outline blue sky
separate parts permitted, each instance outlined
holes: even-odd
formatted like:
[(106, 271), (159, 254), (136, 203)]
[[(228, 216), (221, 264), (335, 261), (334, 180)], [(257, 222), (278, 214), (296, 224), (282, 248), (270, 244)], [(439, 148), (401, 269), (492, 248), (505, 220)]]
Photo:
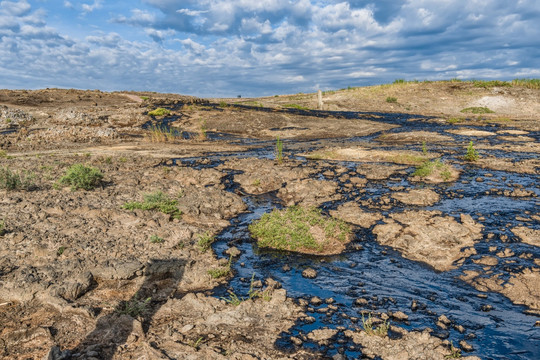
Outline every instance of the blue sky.
[(49, 87), (112, 90), (142, 90), (205, 96), (257, 96), (326, 90), (391, 82), (397, 78), (425, 80), (451, 79), (508, 79), (540, 77), (540, 0), (348, 0), (136, 0), (130, 1), (76, 0), (24, 0), (20, 1), (0, 1), (0, 88), (36, 89)]

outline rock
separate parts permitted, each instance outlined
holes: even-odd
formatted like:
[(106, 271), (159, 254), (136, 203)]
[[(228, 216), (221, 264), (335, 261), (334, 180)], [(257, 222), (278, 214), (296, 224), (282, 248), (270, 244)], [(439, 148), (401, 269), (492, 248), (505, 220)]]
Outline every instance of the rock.
[(439, 316), (438, 321), (445, 325), (450, 325), (452, 321), (445, 315), (444, 314)]
[(353, 304), (354, 306), (363, 307), (367, 306), (369, 303), (367, 299), (363, 298), (359, 298), (355, 300)]
[(486, 312), (492, 311), (493, 310), (493, 306), (489, 304), (485, 304), (487, 305), (482, 305), (481, 307), (481, 311)]
[(464, 340), (461, 340), (459, 343), (460, 346), (463, 351), (468, 352), (472, 352), (474, 350), (473, 346), (468, 343)]
[(429, 206), (433, 205), (438, 202), (439, 202), (440, 198), (439, 194), (429, 189), (414, 189), (407, 192), (400, 192), (392, 194), (393, 198), (403, 203), (408, 205), (425, 206)]
[(301, 346), (303, 343), (303, 341), (297, 337), (292, 336), (289, 338), (293, 344), (297, 346)]
[(404, 321), (408, 320), (408, 315), (400, 311), (395, 311), (397, 312), (392, 312), (391, 316), (395, 319), (400, 321)]
[(315, 306), (318, 306), (322, 304), (323, 302), (319, 297), (315, 296), (310, 299), (310, 303)]
[(313, 279), (317, 277), (317, 271), (312, 268), (307, 268), (302, 272), (302, 276), (309, 279)]
[(337, 218), (350, 223), (360, 226), (364, 228), (369, 228), (374, 225), (377, 221), (382, 219), (382, 215), (376, 213), (372, 213), (364, 211), (360, 208), (356, 202), (348, 202), (341, 205), (335, 210), (330, 210), (330, 215)]
[(311, 341), (317, 342), (320, 344), (328, 344), (330, 339), (335, 336), (338, 332), (336, 329), (316, 329), (309, 333), (307, 336)]
[(387, 224), (377, 225), (372, 232), (377, 236), (377, 240), (380, 244), (390, 246), (398, 250), (406, 257), (412, 260), (421, 261), (430, 265), (438, 271), (446, 271), (457, 267), (454, 263), (458, 260), (469, 256), (475, 253), (474, 246), (476, 240), (481, 239), (483, 226), (477, 223), (468, 215), (462, 214), (460, 224), (454, 218), (447, 216), (441, 216), (440, 211), (404, 211), (406, 212), (390, 214), (390, 219), (385, 220)]
[(516, 227), (511, 230), (515, 235), (519, 237), (522, 242), (528, 244), (535, 246), (540, 247), (540, 230), (528, 228), (529, 227), (519, 226), (521, 227)]
[(228, 256), (236, 257), (242, 254), (241, 253), (241, 252), (237, 247), (233, 246), (229, 248), (225, 251), (225, 254), (230, 255)]
[(291, 270), (291, 269), (290, 265), (286, 264), (284, 266), (283, 264), (282, 270), (283, 272), (287, 272)]

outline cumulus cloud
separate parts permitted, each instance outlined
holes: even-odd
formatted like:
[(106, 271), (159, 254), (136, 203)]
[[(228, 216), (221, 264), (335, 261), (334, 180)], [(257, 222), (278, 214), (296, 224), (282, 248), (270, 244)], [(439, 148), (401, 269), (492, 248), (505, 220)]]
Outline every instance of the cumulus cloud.
[[(397, 78), (419, 79), (468, 78), (510, 78), (537, 74), (540, 2), (532, 0), (505, 1), (461, 0), (310, 0), (145, 0), (129, 7), (98, 0), (75, 6), (84, 13), (115, 14), (97, 24), (91, 23), (91, 16), (83, 17), (89, 32), (78, 36), (58, 30), (48, 23), (47, 16), (51, 11), (47, 2), (40, 2), (36, 9), (24, 1), (0, 1), (0, 83), (14, 87), (41, 87), (60, 86), (111, 90), (132, 89), (187, 93), (206, 96), (257, 95), (331, 89), (392, 81)], [(66, 0), (59, 6), (66, 11), (75, 5)], [(75, 21), (60, 13), (55, 13), (66, 22)]]

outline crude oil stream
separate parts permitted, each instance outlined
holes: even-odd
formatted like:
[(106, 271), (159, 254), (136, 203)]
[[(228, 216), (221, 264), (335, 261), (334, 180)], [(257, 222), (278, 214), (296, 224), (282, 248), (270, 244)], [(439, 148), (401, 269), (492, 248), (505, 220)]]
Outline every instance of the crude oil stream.
[[(288, 333), (284, 333), (275, 345), (286, 350), (294, 346), (289, 339), (293, 336), (305, 339), (301, 346), (324, 354), (329, 357), (340, 354), (349, 359), (362, 357), (362, 349), (343, 336), (344, 329), (361, 329), (361, 310), (374, 312), (401, 311), (408, 315), (408, 321), (390, 320), (392, 324), (410, 330), (433, 329), (432, 335), (452, 341), (456, 346), (463, 339), (473, 346), (474, 351), (462, 355), (476, 355), (483, 359), (540, 359), (540, 327), (533, 326), (539, 317), (525, 314), (526, 307), (512, 304), (505, 296), (492, 292), (482, 293), (457, 278), (466, 270), (478, 270), (482, 266), (472, 261), (489, 254), (489, 247), (512, 250), (511, 264), (501, 262), (492, 269), (508, 274), (534, 265), (534, 259), (540, 259), (540, 248), (519, 242), (501, 241), (502, 236), (514, 237), (510, 229), (521, 224), (516, 218), (528, 211), (537, 213), (540, 206), (538, 197), (508, 197), (489, 191), (494, 188), (512, 191), (516, 185), (540, 196), (540, 179), (538, 175), (486, 170), (476, 166), (458, 164), (456, 160), (463, 150), (460, 144), (470, 138), (444, 132), (444, 135), (454, 137), (456, 145), (452, 147), (433, 145), (432, 151), (444, 153), (443, 160), (453, 162), (462, 172), (459, 180), (451, 184), (431, 185), (409, 182), (406, 178), (368, 182), (363, 193), (347, 191), (338, 178), (331, 179), (339, 184), (344, 200), (324, 204), (323, 211), (334, 209), (342, 202), (376, 199), (391, 193), (389, 186), (403, 186), (407, 189), (428, 187), (441, 195), (441, 200), (433, 206), (413, 208), (421, 210), (440, 210), (443, 214), (458, 218), (461, 213), (468, 214), (484, 225), (484, 238), (475, 244), (476, 254), (467, 259), (461, 267), (447, 272), (437, 272), (426, 265), (403, 258), (398, 252), (378, 244), (370, 230), (358, 230), (352, 246), (342, 256), (318, 257), (259, 249), (247, 230), (249, 224), (274, 208), (283, 207), (275, 194), (251, 195), (241, 192), (249, 210), (232, 220), (228, 228), (219, 234), (213, 248), (219, 257), (226, 257), (224, 251), (234, 245), (242, 252), (233, 264), (234, 276), (227, 285), (216, 289), (215, 296), (224, 297), (229, 289), (241, 297), (247, 297), (252, 276), (257, 280), (274, 279), (294, 298), (310, 300), (314, 295), (324, 300), (321, 305), (308, 307), (309, 321), (300, 320)], [(243, 153), (222, 155), (218, 153), (206, 158), (177, 159), (176, 163), (194, 167), (215, 167), (229, 158), (274, 158), (273, 142), (229, 137), (225, 134), (209, 134), (211, 139), (225, 139), (245, 144), (257, 144), (257, 149)], [(426, 130), (443, 133), (449, 126), (425, 121), (407, 121), (408, 117), (378, 114), (381, 121), (407, 126), (407, 130)], [(318, 345), (301, 336), (320, 328), (339, 329), (329, 345)], [(377, 134), (368, 136), (331, 140), (337, 143), (356, 145), (368, 144)], [(517, 161), (538, 155), (529, 153), (490, 151), (489, 155), (504, 156)], [(234, 170), (222, 170), (226, 174), (224, 182), (228, 190), (238, 192), (239, 184), (234, 182)], [(462, 328), (451, 327), (444, 329), (437, 326), (437, 319), (442, 313)], [(284, 155), (302, 160), (305, 167), (314, 164), (296, 155), (300, 150), (287, 150), (289, 143), (284, 141)], [(344, 166), (354, 171), (359, 163), (326, 161), (323, 167)], [(315, 269), (319, 275), (314, 279), (303, 278), (301, 272), (308, 267)], [(384, 145), (384, 149), (418, 149), (418, 145)], [(391, 209), (380, 213), (400, 212), (408, 207), (402, 204), (395, 204)], [(364, 114), (348, 112), (337, 115), (355, 119)], [(357, 307), (354, 303), (357, 298), (367, 299), (366, 306)], [(306, 142), (303, 151), (317, 147), (316, 142)], [(538, 221), (526, 224), (534, 229), (540, 229)], [(325, 179), (322, 169), (314, 178)], [(538, 132), (527, 135), (540, 140)], [(481, 138), (493, 145), (499, 141)], [(528, 258), (518, 256), (525, 253), (533, 255)], [(303, 148), (295, 142), (294, 149)], [(488, 233), (495, 235), (488, 240)], [(480, 155), (488, 154), (480, 150)], [(404, 131), (399, 128), (393, 132)]]

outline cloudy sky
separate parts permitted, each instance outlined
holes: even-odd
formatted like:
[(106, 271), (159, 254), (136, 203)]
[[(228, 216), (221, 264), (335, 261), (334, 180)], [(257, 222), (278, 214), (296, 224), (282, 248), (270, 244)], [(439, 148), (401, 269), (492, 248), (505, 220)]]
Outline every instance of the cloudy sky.
[(458, 78), (467, 79), (503, 79), (540, 77), (540, 1), (536, 0), (291, 0), (47, 0), (0, 1), (0, 88), (21, 88), (32, 89), (50, 87), (111, 90), (145, 90), (205, 96), (256, 96), (308, 92), (391, 82), (397, 78), (425, 80)]

